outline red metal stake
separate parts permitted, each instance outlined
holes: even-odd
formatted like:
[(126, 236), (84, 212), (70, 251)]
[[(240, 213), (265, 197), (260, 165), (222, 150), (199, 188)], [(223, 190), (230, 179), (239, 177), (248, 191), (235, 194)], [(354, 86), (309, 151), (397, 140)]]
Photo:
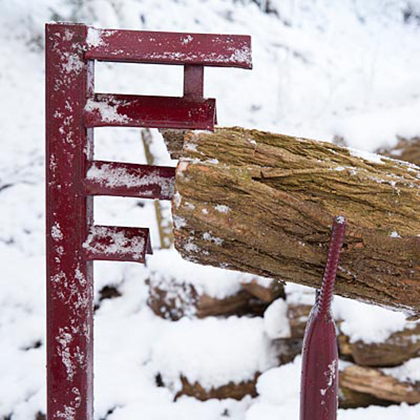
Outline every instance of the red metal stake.
[(47, 283), (47, 380), (48, 392), (47, 405), (48, 419), (93, 419), (93, 263), (85, 259), (82, 252), (82, 244), (86, 239), (89, 227), (93, 222), (93, 198), (84, 194), (84, 179), (93, 148), (93, 130), (85, 128), (83, 109), (88, 97), (93, 94), (93, 63), (85, 60), (83, 50), (86, 46), (87, 27), (83, 25), (46, 25), (46, 93), (47, 97), (46, 114), (46, 179), (47, 201), (46, 205)]
[(336, 420), (338, 401), (338, 354), (335, 324), (331, 312), (331, 304), (341, 248), (343, 243), (347, 222), (344, 217), (340, 216), (334, 219), (327, 261), (320, 293), (317, 296), (316, 302), (311, 312), (305, 332), (302, 355), (301, 399), (300, 404), (300, 420)]

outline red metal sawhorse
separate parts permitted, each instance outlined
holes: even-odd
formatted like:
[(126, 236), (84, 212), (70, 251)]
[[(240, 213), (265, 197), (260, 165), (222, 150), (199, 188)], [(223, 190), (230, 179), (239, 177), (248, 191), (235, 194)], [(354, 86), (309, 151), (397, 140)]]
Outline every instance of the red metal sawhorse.
[[(215, 99), (203, 99), (203, 66), (251, 68), (251, 41), (249, 36), (193, 34), (119, 30), (100, 30), (80, 24), (46, 24), (46, 237), (47, 253), (47, 419), (93, 420), (93, 260), (111, 260), (145, 262), (145, 253), (151, 253), (149, 229), (106, 226), (95, 226), (93, 219), (93, 195), (108, 195), (167, 200), (172, 199), (174, 183), (174, 168), (99, 161), (93, 160), (93, 128), (103, 126), (141, 127), (213, 130), (216, 119)], [(184, 65), (184, 94), (183, 98), (106, 94), (94, 93), (94, 60), (121, 62)]]

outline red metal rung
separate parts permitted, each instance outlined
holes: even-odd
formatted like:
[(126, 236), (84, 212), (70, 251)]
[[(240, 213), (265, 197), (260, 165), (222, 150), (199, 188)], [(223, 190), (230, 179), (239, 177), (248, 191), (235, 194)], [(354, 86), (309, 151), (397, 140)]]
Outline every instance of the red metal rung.
[(90, 164), (85, 181), (86, 191), (87, 195), (98, 195), (119, 196), (166, 200), (171, 200), (174, 193), (175, 168), (124, 163), (98, 161), (94, 161)]
[(99, 29), (89, 28), (87, 41), (88, 47), (86, 54), (87, 59), (106, 61), (128, 62), (183, 65), (190, 64), (224, 67), (236, 67), (248, 69), (252, 69), (251, 52), (251, 37), (243, 35), (231, 35), (161, 32)]
[(110, 226), (100, 226), (96, 225), (91, 227), (88, 235), (83, 245), (84, 252), (87, 260), (101, 260), (130, 261), (144, 263), (146, 253), (152, 254), (149, 236), (149, 229), (145, 228), (120, 227)]
[(194, 129), (213, 130), (215, 121), (215, 99), (209, 99), (199, 102), (194, 102), (188, 101), (183, 98), (108, 94), (96, 94), (93, 99), (88, 99), (85, 109), (85, 121), (86, 127), (120, 126), (129, 127), (169, 128), (180, 129)]

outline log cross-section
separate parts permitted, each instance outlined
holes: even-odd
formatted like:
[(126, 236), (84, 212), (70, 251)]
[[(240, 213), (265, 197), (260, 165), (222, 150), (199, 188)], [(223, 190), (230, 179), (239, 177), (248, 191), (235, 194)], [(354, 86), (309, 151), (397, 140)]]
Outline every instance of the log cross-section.
[(337, 278), (336, 291), (340, 295), (407, 311), (412, 314), (420, 312), (420, 168), (414, 165), (337, 146), (333, 144), (240, 128), (221, 128), (213, 132), (191, 132), (187, 134), (176, 174), (174, 203), (175, 245), (184, 257), (195, 262), (248, 272), (285, 281), (295, 282), (314, 287), (320, 286), (333, 216), (344, 215), (349, 222)]

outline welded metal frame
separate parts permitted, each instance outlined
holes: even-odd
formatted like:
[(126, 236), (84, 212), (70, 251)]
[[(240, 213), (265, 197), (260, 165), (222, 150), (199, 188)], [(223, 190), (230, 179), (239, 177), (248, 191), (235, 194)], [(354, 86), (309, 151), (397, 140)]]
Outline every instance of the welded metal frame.
[[(93, 218), (93, 195), (125, 196), (167, 200), (172, 199), (175, 171), (171, 168), (97, 161), (93, 161), (93, 128), (101, 126), (115, 126), (213, 130), (216, 119), (215, 100), (203, 98), (204, 66), (251, 68), (251, 41), (249, 36), (196, 34), (96, 29), (82, 24), (54, 23), (46, 25), (46, 238), (47, 292), (47, 419), (93, 420), (93, 260), (111, 260), (144, 262), (146, 253), (152, 253), (148, 228), (129, 228), (110, 226), (95, 226)], [(150, 97), (127, 95), (99, 94), (94, 92), (94, 60), (159, 64), (184, 65), (184, 96), (180, 98)], [(116, 177), (139, 181), (115, 184)], [(148, 176), (147, 184), (140, 181)]]

